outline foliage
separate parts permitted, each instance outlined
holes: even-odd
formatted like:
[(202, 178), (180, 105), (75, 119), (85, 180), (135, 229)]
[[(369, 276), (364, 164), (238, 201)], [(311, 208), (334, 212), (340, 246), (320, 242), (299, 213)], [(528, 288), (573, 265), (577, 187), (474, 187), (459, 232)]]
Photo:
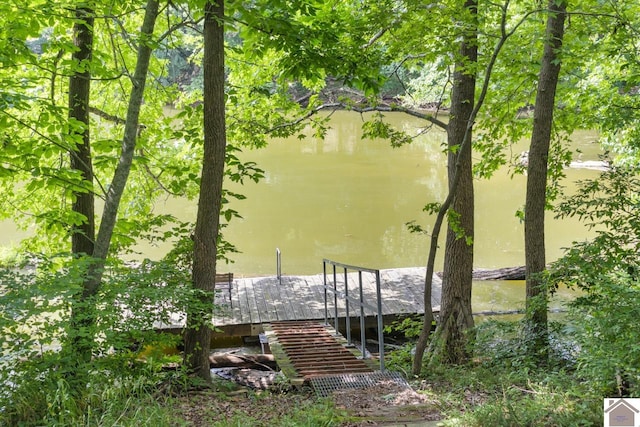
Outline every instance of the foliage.
[(154, 395), (166, 375), (152, 365), (134, 364), (124, 364), (108, 357), (103, 359), (96, 365), (87, 378), (86, 385), (79, 394), (78, 389), (70, 384), (63, 370), (58, 369), (63, 362), (59, 354), (49, 353), (40, 358), (14, 363), (15, 372), (7, 380), (5, 366), (2, 370), (3, 383), (12, 385), (5, 388), (0, 396), (0, 425), (54, 425), (58, 426), (101, 425), (167, 425), (165, 421), (170, 417), (171, 412), (160, 404), (162, 398)]
[(416, 338), (420, 334), (421, 326), (421, 317), (418, 315), (412, 315), (406, 317), (401, 320), (395, 320), (389, 325), (384, 328), (385, 333), (393, 333), (400, 332), (404, 337), (409, 339)]
[[(540, 359), (537, 354), (531, 352), (531, 335), (522, 327), (526, 320), (516, 321), (504, 321), (489, 319), (479, 324), (475, 329), (475, 336), (474, 351), (481, 362), (488, 368), (530, 371), (534, 372), (540, 368)], [(545, 370), (572, 370), (575, 364), (577, 349), (573, 328), (562, 322), (550, 322), (548, 336), (549, 344), (549, 356), (543, 366)]]
[(502, 384), (500, 389), (495, 389), (493, 395), (482, 405), (463, 415), (458, 419), (445, 423), (446, 426), (490, 426), (512, 427), (545, 425), (562, 426), (597, 426), (602, 422), (601, 407), (602, 400), (588, 396), (585, 389), (570, 383), (571, 379), (561, 374), (555, 378), (551, 378), (537, 382), (529, 381), (525, 384), (510, 384), (508, 379)]
[(570, 315), (576, 330), (576, 340), (580, 347), (577, 357), (577, 370), (595, 391), (604, 395), (632, 394), (637, 396), (640, 391), (638, 331), (637, 321), (638, 311), (637, 302), (640, 295), (637, 278), (638, 270), (638, 252), (640, 248), (640, 223), (637, 218), (638, 192), (640, 185), (636, 170), (624, 167), (611, 169), (595, 179), (582, 182), (576, 194), (570, 198), (566, 198), (558, 207), (558, 217), (576, 216), (597, 232), (591, 241), (574, 242), (563, 257), (554, 263), (550, 269), (550, 279), (554, 285), (562, 283), (579, 287), (585, 293), (570, 304)]
[[(436, 400), (444, 418), (442, 426), (521, 426), (552, 425), (556, 426), (599, 425), (602, 419), (602, 398), (574, 369), (576, 362), (575, 330), (565, 323), (553, 323), (551, 329), (552, 350), (549, 355), (549, 363), (544, 370), (535, 369), (537, 361), (526, 349), (527, 344), (522, 332), (520, 321), (502, 321), (489, 319), (479, 323), (474, 330), (475, 340), (471, 344), (472, 360), (462, 365), (430, 365), (415, 385), (420, 391)], [(390, 353), (388, 359), (399, 365), (394, 369), (407, 372), (412, 362), (406, 357), (408, 346)]]
[(640, 396), (640, 346), (638, 339), (639, 328), (637, 321), (640, 311), (638, 304), (640, 300), (640, 284), (635, 276), (630, 276), (624, 273), (612, 273), (607, 277), (603, 277), (591, 286), (587, 294), (576, 299), (571, 305), (570, 316), (577, 329), (577, 342), (580, 348), (577, 359), (577, 371), (594, 390), (603, 396)]
[[(408, 375), (407, 367), (411, 365), (411, 362), (415, 348), (414, 341), (419, 336), (422, 329), (423, 321), (422, 316), (418, 315), (412, 315), (406, 317), (401, 320), (395, 320), (389, 325), (385, 326), (384, 331), (387, 334), (395, 334), (399, 333), (408, 341), (400, 348), (393, 349), (386, 357), (386, 364), (388, 369), (394, 371), (401, 371)], [(435, 319), (432, 325), (432, 329), (435, 325)]]
[[(60, 255), (54, 258), (33, 257), (30, 264), (19, 269), (1, 269), (0, 274), (1, 311), (0, 328), (3, 333), (2, 356), (0, 367), (0, 379), (3, 384), (13, 384), (2, 397), (0, 417), (36, 417), (35, 422), (41, 418), (54, 422), (54, 416), (61, 417), (56, 422), (63, 425), (73, 425), (76, 418), (99, 416), (109, 402), (97, 391), (104, 389), (97, 384), (106, 384), (105, 393), (114, 393), (124, 399), (116, 404), (124, 404), (131, 396), (128, 392), (144, 394), (153, 389), (151, 382), (156, 381), (153, 371), (138, 369), (137, 359), (143, 354), (153, 356), (153, 348), (174, 348), (180, 336), (160, 334), (154, 330), (160, 324), (170, 325), (178, 322), (187, 305), (193, 306), (199, 298), (189, 286), (188, 274), (169, 263), (145, 261), (139, 265), (111, 264), (107, 267), (103, 288), (92, 302), (97, 306), (96, 323), (75, 333), (95, 337), (97, 342), (91, 367), (79, 367), (77, 356), (60, 350), (67, 337), (70, 319), (68, 315), (73, 298), (80, 288), (83, 274), (87, 265)], [(33, 416), (27, 413), (28, 404), (33, 406)], [(140, 382), (140, 387), (133, 387), (129, 381)]]
[(638, 257), (640, 250), (640, 221), (636, 212), (639, 201), (640, 180), (635, 169), (620, 167), (605, 172), (597, 178), (579, 183), (579, 188), (576, 194), (567, 198), (557, 207), (557, 216), (561, 218), (576, 216), (597, 233), (591, 241), (575, 242), (562, 259), (555, 263), (552, 270), (555, 279), (587, 290), (593, 285), (608, 279), (609, 272), (633, 272), (639, 270)]

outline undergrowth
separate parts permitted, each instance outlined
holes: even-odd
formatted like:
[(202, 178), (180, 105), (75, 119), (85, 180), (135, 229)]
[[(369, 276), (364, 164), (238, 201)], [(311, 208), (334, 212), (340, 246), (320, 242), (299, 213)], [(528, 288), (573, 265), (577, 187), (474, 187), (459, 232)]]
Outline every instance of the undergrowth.
[[(580, 377), (576, 369), (576, 349), (571, 338), (565, 334), (569, 328), (562, 324), (552, 324), (550, 328), (550, 346), (549, 357), (542, 363), (528, 352), (527, 340), (521, 335), (522, 325), (518, 322), (501, 322), (492, 320), (480, 323), (474, 330), (475, 339), (472, 345), (473, 358), (467, 364), (450, 366), (432, 364), (424, 369), (422, 376), (412, 378), (416, 388), (438, 402), (443, 417), (442, 426), (497, 426), (512, 427), (535, 426), (597, 426), (602, 424), (602, 396), (595, 392), (592, 385)], [(408, 344), (388, 355), (389, 364), (394, 370), (407, 372), (411, 369), (412, 345)], [(413, 328), (405, 322), (402, 327)]]

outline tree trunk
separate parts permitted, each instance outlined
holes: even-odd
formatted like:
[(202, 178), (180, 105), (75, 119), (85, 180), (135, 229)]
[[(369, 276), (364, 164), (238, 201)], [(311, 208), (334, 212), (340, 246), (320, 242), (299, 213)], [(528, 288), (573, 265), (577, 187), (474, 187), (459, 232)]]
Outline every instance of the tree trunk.
[(90, 360), (94, 342), (94, 338), (91, 330), (95, 323), (95, 297), (102, 281), (103, 271), (117, 217), (120, 201), (126, 185), (131, 168), (137, 139), (140, 112), (152, 49), (145, 41), (152, 37), (158, 12), (158, 2), (154, 0), (148, 0), (146, 7), (144, 20), (141, 29), (141, 36), (138, 51), (136, 67), (132, 80), (132, 87), (129, 102), (120, 157), (111, 183), (107, 193), (100, 226), (87, 272), (84, 278), (82, 293), (76, 302), (77, 306), (82, 308), (82, 314), (79, 319), (84, 330), (70, 332), (77, 335), (79, 340), (72, 340), (72, 350), (77, 356), (79, 360)]
[(219, 0), (214, 4), (209, 2), (205, 7), (204, 36), (204, 151), (196, 225), (194, 236), (194, 247), (192, 281), (199, 297), (198, 306), (189, 308), (187, 315), (187, 326), (185, 337), (184, 364), (205, 380), (210, 381), (209, 359), (213, 297), (216, 270), (217, 242), (219, 233), (221, 201), (226, 148), (224, 75), (224, 0)]
[[(80, 124), (70, 125), (70, 163), (71, 169), (79, 171), (82, 177), (84, 190), (76, 190), (73, 194), (72, 210), (85, 218), (82, 224), (74, 224), (71, 233), (71, 243), (72, 253), (76, 259), (90, 257), (94, 252), (95, 228), (94, 194), (91, 189), (93, 182), (93, 173), (90, 140), (89, 108), (91, 75), (90, 63), (93, 49), (93, 37), (94, 11), (87, 7), (78, 7), (75, 12), (76, 21), (73, 27), (74, 45), (77, 49), (72, 54), (72, 71), (69, 79), (68, 112), (69, 121)], [(78, 356), (76, 360), (80, 363), (90, 360), (91, 350), (84, 333), (91, 325), (88, 307), (81, 295), (77, 295), (72, 302), (68, 335), (70, 349)]]
[(526, 326), (529, 337), (528, 342), (533, 343), (533, 351), (538, 354), (547, 347), (547, 287), (540, 275), (545, 269), (545, 218), (548, 160), (556, 90), (560, 69), (560, 53), (564, 31), (564, 22), (566, 14), (566, 2), (549, 0), (549, 13), (546, 26), (546, 38), (538, 83), (527, 172), (527, 189), (525, 207), (525, 249), (526, 271), (526, 303), (527, 307)]
[(85, 183), (86, 191), (74, 191), (73, 211), (85, 217), (85, 222), (73, 228), (72, 233), (72, 252), (76, 255), (92, 255), (94, 246), (95, 230), (94, 195), (91, 189), (93, 182), (93, 173), (90, 140), (89, 106), (91, 77), (90, 62), (92, 57), (93, 39), (94, 11), (85, 7), (79, 7), (75, 13), (76, 22), (73, 29), (74, 39), (74, 45), (77, 49), (72, 55), (73, 70), (69, 82), (69, 120), (81, 123), (82, 127), (71, 126), (70, 139), (78, 140), (76, 144), (72, 143), (75, 149), (70, 153), (70, 164), (72, 169), (80, 172)]
[[(433, 315), (430, 304), (432, 285), (433, 272), (435, 268), (435, 256), (438, 246), (438, 237), (445, 217), (452, 203), (463, 175), (464, 166), (462, 162), (463, 157), (458, 157), (453, 168), (453, 179), (450, 178), (448, 194), (438, 211), (431, 238), (425, 281), (425, 312), (423, 326), (416, 345), (416, 351), (412, 369), (414, 375), (420, 375), (425, 348), (429, 340)], [(492, 71), (501, 50), (507, 40), (524, 20), (524, 17), (510, 32), (503, 32), (502, 36), (497, 42), (487, 64), (484, 74), (484, 81), (478, 99), (469, 116), (460, 148), (461, 153), (471, 147), (473, 122), (483, 104), (488, 91)], [(472, 17), (477, 15), (477, 4), (469, 0), (465, 5), (471, 12)], [(477, 31), (474, 25), (470, 35), (474, 43)], [(432, 355), (436, 352), (432, 344)], [(506, 9), (502, 12), (506, 14)], [(473, 102), (473, 97), (469, 103)], [(468, 318), (466, 314), (463, 318)]]
[[(464, 34), (460, 49), (460, 59), (456, 65), (454, 77), (448, 134), (448, 174), (450, 190), (455, 193), (449, 214), (445, 253), (440, 317), (435, 334), (436, 339), (431, 358), (445, 363), (462, 363), (468, 358), (465, 331), (473, 326), (471, 303), (474, 225), (474, 202), (472, 168), (471, 120), (474, 109), (477, 53), (477, 30), (474, 22)], [(466, 0), (465, 7), (474, 15), (474, 21), (477, 14), (477, 4), (475, 0)], [(460, 174), (457, 188), (451, 187), (456, 173)]]

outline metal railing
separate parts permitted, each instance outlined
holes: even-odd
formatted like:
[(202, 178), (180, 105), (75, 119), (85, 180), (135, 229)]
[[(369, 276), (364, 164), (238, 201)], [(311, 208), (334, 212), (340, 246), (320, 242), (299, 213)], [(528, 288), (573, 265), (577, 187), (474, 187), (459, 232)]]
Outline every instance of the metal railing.
[[(377, 327), (379, 351), (380, 370), (385, 372), (383, 325), (380, 272), (379, 270), (349, 265), (325, 259), (323, 259), (324, 293), (324, 310), (325, 324), (329, 326), (329, 293), (333, 293), (333, 307), (334, 329), (339, 331), (338, 302), (338, 296), (345, 301), (345, 321), (346, 337), (348, 345), (352, 345), (351, 332), (350, 305), (353, 304), (359, 311), (358, 315), (360, 323), (360, 336), (362, 357), (367, 358), (365, 330), (365, 308), (374, 311), (377, 317)], [(376, 305), (373, 306), (364, 301), (362, 273), (374, 274), (376, 283)], [(357, 272), (358, 280), (358, 286), (359, 296), (355, 298), (349, 295), (349, 271)], [(338, 268), (342, 269), (344, 276), (344, 291), (338, 289)], [(329, 264), (332, 268), (332, 284), (327, 279), (327, 267)]]

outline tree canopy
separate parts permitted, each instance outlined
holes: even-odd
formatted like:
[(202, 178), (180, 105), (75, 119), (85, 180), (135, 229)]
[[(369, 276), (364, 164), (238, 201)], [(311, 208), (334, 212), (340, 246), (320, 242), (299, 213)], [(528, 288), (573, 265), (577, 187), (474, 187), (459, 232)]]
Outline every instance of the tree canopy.
[[(393, 146), (411, 143), (414, 137), (384, 121), (385, 112), (397, 111), (425, 119), (419, 134), (437, 126), (448, 131), (449, 198), (424, 208), (437, 219), (432, 227), (413, 225), (414, 230), (434, 232), (429, 251), (435, 253), (440, 225), (448, 225), (442, 315), (431, 349), (437, 361), (465, 363), (472, 342), (471, 296), (474, 236), (473, 183), (507, 164), (515, 174), (526, 170), (509, 148), (523, 138), (532, 139), (528, 177), (538, 198), (519, 213), (541, 246), (527, 280), (545, 290), (561, 282), (582, 284), (589, 296), (575, 304), (593, 315), (587, 326), (598, 334), (613, 327), (606, 316), (598, 316), (597, 303), (616, 293), (625, 305), (637, 294), (637, 196), (624, 191), (635, 184), (640, 155), (640, 59), (640, 6), (632, 2), (501, 1), (492, 3), (452, 0), (426, 4), (416, 0), (351, 1), (289, 0), (216, 3), (203, 1), (117, 1), (8, 0), (0, 4), (0, 186), (0, 216), (33, 231), (18, 247), (18, 267), (2, 271), (0, 328), (12, 339), (4, 350), (20, 354), (44, 352), (41, 348), (71, 345), (71, 352), (88, 364), (95, 355), (126, 349), (156, 322), (167, 321), (177, 312), (203, 317), (188, 327), (197, 332), (212, 309), (211, 282), (217, 261), (236, 248), (224, 239), (224, 225), (242, 214), (227, 203), (244, 195), (231, 191), (223, 182), (257, 181), (264, 176), (259, 164), (241, 161), (241, 150), (266, 146), (272, 137), (316, 135), (324, 137), (331, 123), (320, 111), (337, 108), (376, 112), (363, 126), (365, 138), (387, 138)], [(600, 182), (589, 182), (574, 200), (561, 202), (560, 177), (574, 155), (566, 145), (572, 131), (587, 128), (597, 130), (614, 169)], [(592, 243), (575, 245), (566, 258), (547, 271), (544, 259), (544, 215), (556, 205), (560, 215), (584, 217), (604, 229)], [(617, 368), (596, 355), (597, 345), (586, 337), (581, 344), (595, 351), (584, 358), (585, 374), (596, 378), (599, 365), (611, 376), (629, 376), (638, 383), (635, 351)], [(167, 195), (199, 200), (198, 224), (186, 224), (154, 210), (154, 203)], [(174, 248), (163, 261), (128, 263), (139, 240), (175, 242)], [(431, 314), (426, 312), (413, 370), (418, 376), (431, 328)], [(429, 292), (435, 259), (430, 256), (425, 289)], [(206, 377), (206, 357), (200, 357), (201, 376)], [(73, 368), (60, 370), (56, 375), (69, 375)], [(621, 324), (629, 325), (630, 317), (620, 316)], [(0, 371), (12, 376), (13, 366)], [(120, 324), (118, 314), (128, 313)]]

